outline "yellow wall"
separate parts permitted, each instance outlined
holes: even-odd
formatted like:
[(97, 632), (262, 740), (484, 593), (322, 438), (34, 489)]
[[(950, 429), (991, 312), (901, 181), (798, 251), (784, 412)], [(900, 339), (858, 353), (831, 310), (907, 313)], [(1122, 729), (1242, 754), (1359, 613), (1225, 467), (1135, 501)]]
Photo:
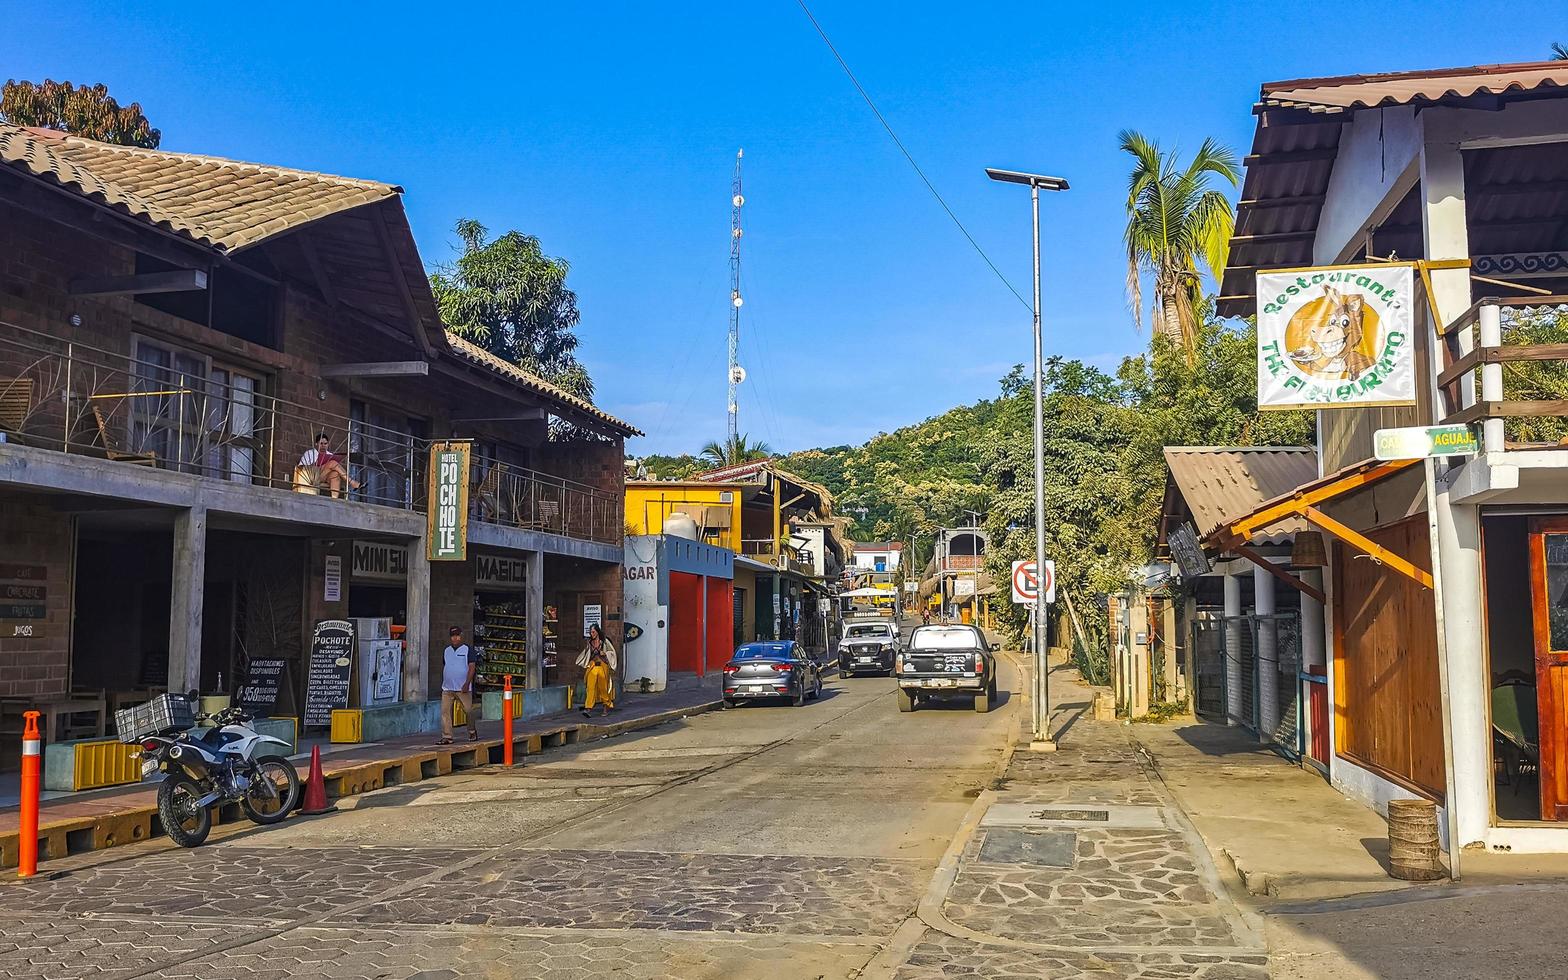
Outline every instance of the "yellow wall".
[[(678, 484), (638, 485), (629, 484), (626, 489), (625, 519), (630, 529), (639, 534), (662, 534), (664, 518), (670, 512), (683, 511), (702, 524), (705, 508), (728, 508), (730, 512), (730, 528), (716, 531), (715, 543), (739, 554), (741, 547), (741, 492), (739, 488), (720, 485), (697, 487)], [(730, 503), (721, 502), (721, 494), (730, 494)]]

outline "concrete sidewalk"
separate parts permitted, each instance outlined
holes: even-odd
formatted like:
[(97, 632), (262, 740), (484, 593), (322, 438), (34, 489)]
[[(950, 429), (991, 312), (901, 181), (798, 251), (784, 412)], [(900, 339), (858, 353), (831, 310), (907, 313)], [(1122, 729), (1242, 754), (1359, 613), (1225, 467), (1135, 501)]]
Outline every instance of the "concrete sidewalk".
[[(338, 746), (321, 758), (329, 800), (502, 761), (502, 722), (479, 721), (480, 740), (470, 743), (460, 728), (452, 745), (439, 746), (440, 732), (425, 732), (370, 744)], [(40, 861), (145, 840), (161, 833), (156, 815), (156, 783), (150, 782), (45, 800), (40, 807)], [(513, 727), (514, 753), (520, 765), (525, 757), (551, 747), (571, 744), (651, 726), (721, 706), (722, 675), (715, 673), (696, 684), (656, 694), (623, 693), (616, 711), (605, 718), (596, 713), (588, 720), (577, 709), (516, 721)], [(0, 868), (15, 867), (17, 860), (19, 810), (13, 806), (0, 810)], [(215, 823), (243, 819), (235, 806), (215, 811)], [(302, 780), (308, 773), (308, 761), (299, 759)]]

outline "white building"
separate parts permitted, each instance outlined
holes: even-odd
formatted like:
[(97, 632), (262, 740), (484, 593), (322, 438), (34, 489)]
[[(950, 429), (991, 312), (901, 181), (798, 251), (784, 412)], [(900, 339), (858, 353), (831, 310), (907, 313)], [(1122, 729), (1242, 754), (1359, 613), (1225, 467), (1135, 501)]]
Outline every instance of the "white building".
[(858, 571), (894, 572), (900, 565), (903, 546), (903, 542), (891, 541), (857, 543), (853, 546), (852, 557), (852, 567)]
[[(1345, 408), (1318, 411), (1319, 477), (1211, 533), (1209, 546), (1245, 545), (1284, 519), (1305, 519), (1332, 541), (1323, 575), (1331, 733), (1330, 780), (1345, 793), (1382, 810), (1389, 799), (1418, 796), (1438, 802), (1444, 839), (1512, 851), (1568, 851), (1568, 448), (1568, 403), (1560, 392), (1568, 317), (1568, 62), (1547, 62), (1394, 74), (1299, 80), (1264, 85), (1219, 309), (1226, 316), (1252, 314), (1257, 270), (1418, 259), (1416, 330), (1417, 404), (1398, 408)], [(1373, 432), (1381, 427), (1474, 424), (1480, 431), (1480, 455), (1423, 462), (1373, 460)]]

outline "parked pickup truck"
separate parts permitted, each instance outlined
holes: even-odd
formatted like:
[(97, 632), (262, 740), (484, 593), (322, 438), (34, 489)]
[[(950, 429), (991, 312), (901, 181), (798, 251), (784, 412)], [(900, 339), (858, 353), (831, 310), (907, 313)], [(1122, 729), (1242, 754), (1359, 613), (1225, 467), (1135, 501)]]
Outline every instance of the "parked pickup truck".
[(851, 620), (847, 623), (838, 647), (840, 675), (845, 678), (864, 673), (889, 674), (893, 672), (897, 655), (903, 649), (899, 627), (889, 618)]
[(926, 700), (939, 697), (959, 697), (971, 699), (975, 712), (988, 712), (996, 697), (995, 659), (992, 648), (979, 628), (968, 625), (933, 625), (917, 627), (912, 633), (907, 648), (898, 658), (895, 669), (898, 686), (899, 711), (910, 712)]

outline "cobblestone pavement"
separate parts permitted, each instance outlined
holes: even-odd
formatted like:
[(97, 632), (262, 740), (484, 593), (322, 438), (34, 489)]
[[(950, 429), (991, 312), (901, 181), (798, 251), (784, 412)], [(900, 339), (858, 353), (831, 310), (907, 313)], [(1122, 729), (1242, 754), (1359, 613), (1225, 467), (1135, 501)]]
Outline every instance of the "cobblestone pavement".
[[(897, 712), (890, 680), (834, 680), (828, 697), (803, 709), (748, 707), (532, 758), (519, 770), (486, 769), (365, 795), (338, 815), (268, 828), (222, 827), (208, 846), (188, 852), (157, 841), (51, 863), (48, 876), (0, 887), (0, 977), (286, 980), (321, 977), (390, 980), (509, 977), (576, 980), (599, 977), (920, 980), (943, 978), (1094, 978), (1098, 980), (1261, 980), (1268, 975), (1264, 955), (1120, 727), (1077, 719), (1055, 755), (1015, 754), (1004, 772), (999, 765), (1027, 707), (1017, 697), (985, 717), (967, 711)], [(994, 793), (995, 802), (1108, 811), (1106, 819), (1048, 829), (973, 824)], [(1140, 825), (1117, 807), (1160, 814)]]
[[(982, 825), (964, 847), (941, 913), (956, 929), (926, 931), (896, 974), (900, 980), (970, 977), (1084, 977), (1135, 980), (1154, 977), (1239, 980), (1268, 977), (1267, 957), (1260, 937), (1219, 884), (1200, 841), (1182, 829), (1181, 818), (1120, 724), (1092, 721), (1071, 711), (1057, 717), (1059, 751), (1052, 753), (1017, 752), (997, 785), (996, 804), (1040, 804), (1008, 811), (1034, 814), (1036, 824), (1002, 828)], [(1087, 693), (1060, 670), (1051, 679), (1063, 702), (1087, 705)], [(1014, 846), (987, 848), (990, 834)]]
[(885, 861), (836, 858), (643, 853), (572, 850), (524, 850), (486, 861), (339, 918), (350, 921), (553, 927), (626, 928), (768, 934), (836, 932), (879, 935), (890, 932), (919, 898), (919, 866)]
[(1061, 950), (1043, 951), (979, 943), (927, 931), (897, 974), (898, 980), (952, 980), (958, 978), (995, 978), (999, 980), (1046, 978), (1057, 980), (1268, 980), (1267, 957), (1262, 952), (1225, 954), (1153, 950)]

